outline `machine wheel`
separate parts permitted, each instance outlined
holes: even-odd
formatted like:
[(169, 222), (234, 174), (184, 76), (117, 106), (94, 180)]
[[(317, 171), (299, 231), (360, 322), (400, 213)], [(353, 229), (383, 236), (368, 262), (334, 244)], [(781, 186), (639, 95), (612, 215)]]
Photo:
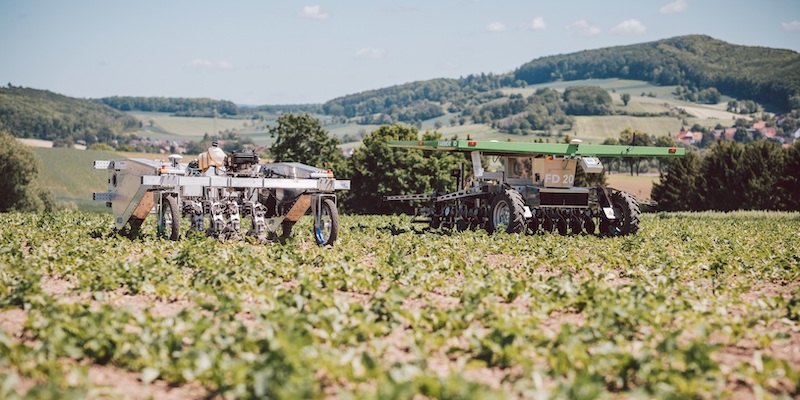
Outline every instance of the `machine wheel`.
[(520, 193), (512, 189), (506, 189), (501, 193), (496, 195), (491, 205), (491, 217), (489, 221), (489, 232), (492, 233), (504, 227), (507, 233), (518, 233), (523, 232), (525, 228), (524, 207), (524, 202)]
[(175, 194), (163, 196), (161, 202), (161, 215), (159, 219), (162, 221), (163, 225), (158, 226), (157, 229), (158, 234), (166, 236), (168, 232), (169, 239), (175, 241), (179, 240), (180, 228), (180, 211), (178, 205), (178, 200)]
[(337, 207), (333, 200), (327, 198), (322, 201), (319, 219), (319, 228), (315, 228), (314, 234), (317, 244), (322, 246), (327, 245), (332, 245), (335, 241), (337, 239), (339, 226), (339, 219)]
[(601, 233), (613, 236), (621, 236), (631, 234), (638, 232), (641, 212), (634, 196), (626, 192), (618, 191), (612, 194), (611, 201), (615, 214), (618, 218), (609, 222), (605, 220), (601, 222)]

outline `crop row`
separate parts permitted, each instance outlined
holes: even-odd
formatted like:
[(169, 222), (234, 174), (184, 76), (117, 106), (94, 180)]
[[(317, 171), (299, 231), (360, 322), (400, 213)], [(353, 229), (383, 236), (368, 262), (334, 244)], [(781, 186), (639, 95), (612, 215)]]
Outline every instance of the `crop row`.
[[(483, 232), (426, 231), (397, 216), (341, 216), (342, 231), (335, 248), (320, 248), (310, 243), (310, 220), (301, 220), (294, 239), (285, 244), (225, 243), (191, 234), (176, 243), (158, 238), (152, 226), (145, 226), (141, 238), (132, 240), (114, 235), (110, 215), (77, 213), (0, 215), (0, 307), (0, 397), (42, 397), (48, 394), (77, 398), (113, 395), (115, 389), (93, 383), (86, 372), (99, 365), (137, 374), (143, 386), (161, 380), (173, 386), (200, 385), (207, 395), (228, 398), (409, 398), (419, 395), (438, 398), (545, 397), (584, 398), (627, 396), (657, 397), (796, 396), (800, 387), (800, 284), (800, 215), (783, 213), (683, 214), (646, 215), (638, 235), (622, 237), (487, 234)], [(12, 315), (24, 316), (15, 324)]]

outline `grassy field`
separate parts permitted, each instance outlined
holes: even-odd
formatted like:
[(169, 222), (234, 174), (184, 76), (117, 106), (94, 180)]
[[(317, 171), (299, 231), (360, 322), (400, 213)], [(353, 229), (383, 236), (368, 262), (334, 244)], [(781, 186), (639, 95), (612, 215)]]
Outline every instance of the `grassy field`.
[(653, 184), (659, 181), (659, 176), (656, 174), (636, 175), (632, 176), (624, 173), (616, 173), (612, 174), (607, 174), (607, 186), (630, 193), (641, 199), (651, 199), (651, 193)]
[(422, 231), (403, 216), (342, 216), (340, 238), (332, 248), (314, 246), (309, 217), (302, 218), (288, 243), (220, 242), (198, 235), (186, 235), (176, 242), (159, 239), (150, 220), (136, 239), (112, 235), (112, 216), (92, 213), (0, 214), (0, 394), (1, 398), (256, 399), (507, 399), (516, 398), (595, 399), (769, 399), (796, 398), (800, 393), (800, 214), (794, 213), (748, 213), (645, 214), (638, 235), (622, 237), (488, 234), (484, 232)]
[(64, 148), (33, 148), (42, 161), (39, 179), (42, 186), (52, 191), (56, 196), (57, 201), (72, 203), (80, 210), (95, 211), (106, 211), (105, 204), (92, 201), (92, 192), (103, 192), (107, 190), (107, 171), (93, 170), (93, 160), (109, 160), (131, 156), (136, 157), (144, 156), (143, 154), (129, 155), (122, 155), (111, 152), (88, 150), (80, 150)]

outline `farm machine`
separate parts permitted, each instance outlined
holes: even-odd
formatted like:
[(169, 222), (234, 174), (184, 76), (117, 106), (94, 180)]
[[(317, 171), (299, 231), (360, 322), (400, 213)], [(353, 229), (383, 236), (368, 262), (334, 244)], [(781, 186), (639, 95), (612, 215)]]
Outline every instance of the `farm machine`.
[[(456, 140), (418, 141), (389, 141), (389, 147), (470, 153), (474, 178), (468, 185), (464, 184), (464, 167), (452, 174), (458, 178), (457, 191), (387, 196), (384, 201), (422, 201), (424, 205), (418, 208), (412, 221), (429, 223), (431, 228), (454, 228), (459, 230), (483, 228), (490, 232), (503, 230), (509, 233), (557, 232), (563, 235), (585, 232), (611, 236), (619, 236), (636, 233), (639, 228), (641, 210), (637, 199), (627, 192), (601, 187), (574, 187), (577, 164), (588, 174), (600, 173), (604, 169), (599, 157), (680, 157), (686, 153), (682, 148), (584, 144), (577, 138), (568, 143), (560, 144)], [(490, 157), (500, 165), (497, 172), (484, 171), (482, 157)]]
[(334, 179), (333, 172), (298, 163), (277, 163), (261, 164), (258, 155), (252, 151), (236, 151), (226, 155), (219, 147), (214, 146), (189, 163), (181, 163), (182, 155), (171, 155), (168, 162), (134, 158), (105, 161), (94, 161), (94, 168), (108, 170), (108, 191), (93, 194), (94, 201), (103, 201), (112, 210), (117, 231), (133, 235), (137, 234), (149, 214), (155, 214), (157, 232), (173, 240), (179, 240), (182, 216), (190, 222), (190, 230), (199, 231), (223, 241), (243, 238), (242, 220), (249, 220), (249, 228), (244, 234), (264, 241), (270, 233), (288, 237), (295, 223), (310, 208), (314, 218), (313, 235), (317, 245), (330, 245), (337, 239), (339, 222), (335, 190), (349, 190), (350, 181)]

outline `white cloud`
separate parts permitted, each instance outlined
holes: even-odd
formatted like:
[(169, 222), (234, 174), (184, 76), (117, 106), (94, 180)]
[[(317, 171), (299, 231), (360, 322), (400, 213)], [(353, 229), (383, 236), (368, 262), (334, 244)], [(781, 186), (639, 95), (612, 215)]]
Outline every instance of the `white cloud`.
[(528, 28), (532, 30), (542, 30), (546, 29), (547, 26), (545, 22), (543, 17), (536, 17), (528, 24)]
[(381, 59), (385, 53), (385, 49), (375, 48), (363, 48), (359, 50), (354, 55), (356, 59)]
[(784, 30), (789, 31), (800, 31), (800, 21), (795, 21), (782, 23)]
[(646, 26), (639, 21), (635, 19), (632, 19), (621, 22), (610, 31), (614, 33), (627, 34), (642, 34), (646, 33)]
[(586, 20), (580, 20), (570, 24), (565, 27), (570, 30), (575, 30), (584, 35), (590, 36), (594, 36), (599, 34), (603, 31), (599, 26), (589, 24)]
[(190, 69), (195, 69), (199, 70), (203, 69), (208, 70), (230, 70), (234, 68), (234, 66), (232, 63), (225, 61), (215, 61), (204, 59), (198, 59), (200, 58), (189, 61), (185, 66)]
[(302, 10), (299, 15), (301, 18), (314, 19), (324, 20), (329, 18), (328, 12), (322, 10), (320, 6), (315, 5), (313, 6), (304, 6)]
[(660, 13), (665, 14), (679, 13), (685, 11), (688, 7), (688, 0), (676, 0), (660, 8), (659, 11)]
[(486, 30), (492, 32), (502, 32), (507, 30), (507, 25), (501, 22), (492, 22), (485, 27)]

